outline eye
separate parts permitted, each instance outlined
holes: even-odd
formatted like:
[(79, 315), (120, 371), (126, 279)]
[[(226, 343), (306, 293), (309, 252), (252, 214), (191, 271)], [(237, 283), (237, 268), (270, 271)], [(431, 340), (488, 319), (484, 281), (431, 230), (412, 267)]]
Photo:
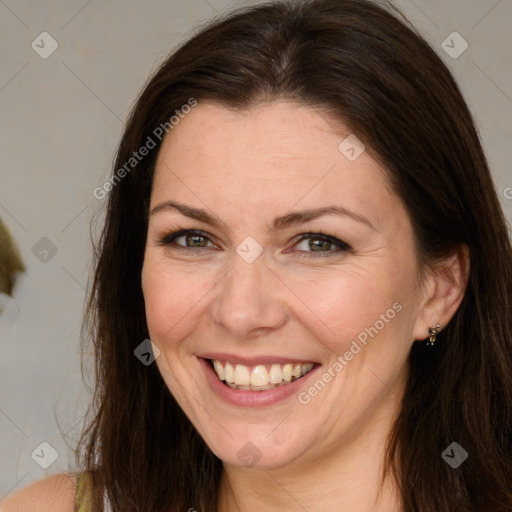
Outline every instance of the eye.
[(309, 257), (318, 257), (329, 256), (351, 250), (350, 246), (342, 241), (334, 237), (320, 233), (308, 233), (302, 235), (298, 242), (293, 246), (293, 250), (297, 250), (304, 253), (300, 256)]
[(187, 249), (216, 247), (211, 241), (209, 237), (205, 232), (198, 230), (188, 230), (182, 229), (180, 230), (161, 237), (159, 241), (160, 245), (174, 245), (181, 249)]
[[(300, 257), (318, 257), (333, 256), (342, 252), (351, 250), (350, 246), (342, 241), (332, 236), (321, 233), (306, 233), (301, 235), (299, 241), (295, 243), (292, 249), (285, 250), (284, 253), (294, 252), (298, 252)], [(165, 246), (172, 246), (176, 249), (182, 250), (201, 249), (218, 248), (211, 240), (207, 233), (200, 230), (186, 229), (180, 229), (160, 237), (159, 244)]]

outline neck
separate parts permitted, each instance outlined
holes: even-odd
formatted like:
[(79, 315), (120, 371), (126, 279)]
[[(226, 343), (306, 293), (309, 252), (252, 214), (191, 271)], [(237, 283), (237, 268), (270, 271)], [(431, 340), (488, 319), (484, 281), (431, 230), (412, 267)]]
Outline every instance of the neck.
[(268, 512), (278, 510), (305, 510), (315, 512), (335, 510), (339, 512), (402, 512), (396, 483), (391, 474), (383, 478), (386, 443), (389, 432), (398, 411), (396, 396), (392, 396), (389, 403), (383, 405), (377, 413), (377, 417), (365, 418), (365, 428), (354, 428), (353, 434), (348, 434), (342, 442), (327, 453), (309, 456), (307, 460), (296, 460), (285, 466), (271, 469), (256, 469), (224, 464), (218, 503), (218, 512)]

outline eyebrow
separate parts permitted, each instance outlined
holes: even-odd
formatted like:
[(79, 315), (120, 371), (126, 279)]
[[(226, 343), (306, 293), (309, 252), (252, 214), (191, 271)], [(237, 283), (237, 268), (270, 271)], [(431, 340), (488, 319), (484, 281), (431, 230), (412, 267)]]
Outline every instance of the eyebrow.
[(206, 210), (185, 205), (181, 203), (173, 201), (163, 201), (150, 210), (150, 217), (162, 211), (170, 209), (178, 211), (185, 216), (202, 222), (219, 228), (225, 224), (215, 216), (209, 214)]
[[(300, 225), (325, 215), (341, 215), (346, 216), (375, 230), (375, 226), (366, 218), (342, 206), (329, 206), (325, 207), (289, 213), (283, 216), (275, 218), (268, 230), (272, 232), (285, 229), (293, 225)], [(170, 209), (180, 212), (182, 215), (219, 228), (226, 225), (217, 217), (207, 212), (206, 210), (190, 206), (174, 201), (163, 201), (150, 210), (150, 217), (162, 211)]]

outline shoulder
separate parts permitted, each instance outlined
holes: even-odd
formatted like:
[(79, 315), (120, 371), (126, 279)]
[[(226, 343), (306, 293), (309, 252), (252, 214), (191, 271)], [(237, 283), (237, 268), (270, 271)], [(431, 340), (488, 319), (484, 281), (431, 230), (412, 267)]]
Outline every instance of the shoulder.
[(0, 502), (0, 512), (46, 512), (50, 510), (53, 512), (73, 512), (76, 487), (76, 479), (75, 474), (62, 473), (50, 476), (35, 482), (9, 495)]

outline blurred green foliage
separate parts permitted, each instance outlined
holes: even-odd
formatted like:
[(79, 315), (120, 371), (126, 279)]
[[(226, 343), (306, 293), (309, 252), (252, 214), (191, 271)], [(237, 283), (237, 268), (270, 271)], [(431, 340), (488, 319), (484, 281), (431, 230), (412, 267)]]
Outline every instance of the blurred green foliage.
[(6, 225), (5, 225), (0, 218), (0, 292), (11, 296), (16, 278), (19, 272), (26, 270), (18, 250)]

